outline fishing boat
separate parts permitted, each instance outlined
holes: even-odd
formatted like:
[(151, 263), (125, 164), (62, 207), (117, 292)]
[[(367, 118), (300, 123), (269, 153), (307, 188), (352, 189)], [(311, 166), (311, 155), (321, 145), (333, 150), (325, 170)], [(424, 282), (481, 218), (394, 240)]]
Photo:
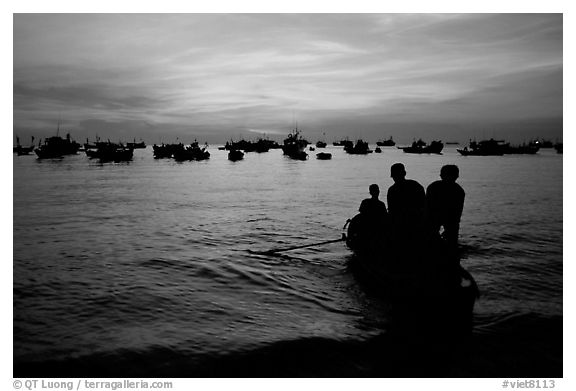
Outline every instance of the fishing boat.
[(316, 143), (316, 147), (319, 148), (325, 148), (327, 145), (327, 143), (323, 141), (319, 141)]
[(133, 156), (133, 148), (126, 146), (121, 143), (113, 143), (109, 141), (105, 142), (96, 142), (96, 148), (91, 148), (84, 150), (87, 156), (92, 159), (98, 159), (102, 162), (119, 162), (128, 161), (132, 160)]
[(74, 141), (70, 138), (70, 134), (68, 133), (65, 138), (57, 136), (50, 137), (44, 140), (44, 142), (42, 145), (35, 149), (35, 154), (36, 153), (39, 159), (50, 158), (59, 158), (68, 155), (77, 154), (80, 147), (80, 144)]
[(153, 144), (153, 154), (155, 159), (172, 158), (175, 152), (180, 151), (178, 150), (184, 149), (184, 145), (182, 143), (174, 144), (165, 144), (163, 143), (159, 145)]
[(13, 152), (15, 153), (19, 156), (26, 155), (30, 155), (34, 150), (34, 136), (31, 136), (31, 142), (30, 146), (23, 146), (20, 144), (20, 140), (18, 136), (16, 138), (17, 142), (15, 147), (14, 145)]
[(444, 146), (442, 142), (438, 140), (432, 141), (429, 145), (425, 142), (420, 139), (418, 141), (414, 141), (411, 146), (396, 147), (402, 150), (406, 153), (423, 154), (441, 154)]
[(206, 144), (201, 148), (196, 140), (191, 145), (184, 147), (184, 145), (180, 144), (181, 148), (175, 148), (173, 151), (173, 156), (174, 160), (179, 161), (188, 161), (195, 160), (197, 161), (209, 159), (210, 154), (207, 150), (208, 145)]
[(390, 138), (387, 140), (380, 140), (376, 142), (377, 146), (395, 146), (396, 144), (391, 135)]
[(382, 153), (382, 149), (380, 147), (376, 147), (374, 152), (377, 153)]
[(309, 143), (302, 136), (300, 131), (296, 127), (288, 136), (284, 141), (282, 148), (284, 155), (296, 160), (306, 160), (308, 155), (304, 150)]
[(242, 139), (242, 140), (236, 142), (232, 140), (226, 143), (224, 147), (225, 150), (240, 150), (244, 152), (255, 152), (260, 153), (267, 152), (271, 149), (275, 149), (279, 148), (279, 144), (272, 140), (260, 138), (256, 141), (250, 141)]
[(244, 152), (241, 151), (236, 149), (233, 149), (229, 151), (228, 155), (228, 159), (231, 161), (235, 161), (242, 160), (244, 157)]
[(332, 154), (330, 153), (324, 152), (320, 152), (316, 154), (316, 158), (320, 160), (330, 160), (332, 158)]
[(350, 154), (368, 154), (373, 152), (373, 151), (369, 149), (369, 145), (368, 142), (366, 142), (360, 139), (361, 140), (357, 140), (356, 144), (352, 146), (353, 145), (349, 144), (348, 145), (344, 147), (345, 152), (349, 153)]
[(460, 154), (464, 156), (500, 156), (504, 155), (506, 151), (509, 146), (509, 143), (506, 143), (502, 140), (496, 140), (492, 138), (488, 140), (483, 140), (478, 142), (474, 141), (470, 141), (468, 146), (463, 149), (456, 149)]

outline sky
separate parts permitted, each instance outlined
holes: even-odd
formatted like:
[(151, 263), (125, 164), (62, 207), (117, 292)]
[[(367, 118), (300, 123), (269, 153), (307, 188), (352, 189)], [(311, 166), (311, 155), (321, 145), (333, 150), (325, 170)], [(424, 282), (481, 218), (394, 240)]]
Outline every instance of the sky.
[(151, 143), (176, 141), (222, 143), (230, 139), (268, 137), (280, 141), (296, 125), (310, 141), (363, 138), (371, 143), (392, 136), (402, 144), (417, 138), (462, 142), (492, 137), (520, 143), (535, 137), (562, 139), (563, 109), (563, 14), (343, 14), (13, 14), (13, 133), (23, 141), (33, 135), (37, 138), (55, 135), (58, 127), (80, 141), (98, 136), (116, 141), (144, 140)]

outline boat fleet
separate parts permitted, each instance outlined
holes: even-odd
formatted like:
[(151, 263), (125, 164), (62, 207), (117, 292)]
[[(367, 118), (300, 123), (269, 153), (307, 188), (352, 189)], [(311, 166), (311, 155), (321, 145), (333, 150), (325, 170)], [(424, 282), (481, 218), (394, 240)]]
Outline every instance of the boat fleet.
[[(102, 162), (119, 162), (132, 160), (135, 149), (143, 149), (147, 147), (144, 141), (123, 143), (119, 142), (101, 141), (98, 137), (93, 144), (87, 139), (83, 145), (73, 140), (68, 132), (65, 137), (55, 136), (49, 137), (34, 146), (34, 137), (31, 138), (31, 144), (27, 146), (22, 145), (18, 136), (12, 152), (20, 156), (35, 153), (39, 159), (53, 159), (75, 154), (83, 151), (91, 159), (97, 159)], [(301, 131), (296, 128), (287, 135), (282, 144), (271, 140), (260, 138), (256, 141), (248, 141), (243, 139), (239, 141), (230, 140), (218, 150), (228, 150), (228, 160), (233, 161), (243, 160), (245, 153), (253, 152), (258, 153), (267, 152), (272, 149), (282, 149), (284, 157), (296, 160), (305, 160), (309, 158), (308, 152), (326, 148), (326, 141), (318, 141), (314, 146), (304, 138)], [(563, 144), (558, 142), (554, 143), (546, 140), (535, 140), (517, 145), (513, 145), (503, 140), (492, 139), (478, 141), (470, 140), (468, 145), (463, 148), (456, 148), (457, 152), (463, 156), (499, 156), (513, 154), (535, 154), (542, 148), (554, 148), (559, 154), (563, 154)], [(375, 150), (370, 149), (369, 143), (361, 139), (354, 142), (348, 138), (333, 142), (333, 146), (342, 146), (345, 152), (352, 155), (365, 155), (373, 152), (382, 153), (382, 147), (394, 147), (410, 154), (441, 154), (445, 144), (439, 140), (434, 140), (428, 143), (420, 139), (413, 141), (411, 145), (403, 146), (396, 146), (396, 142), (391, 138), (377, 141)], [(193, 143), (186, 145), (180, 142), (171, 144), (153, 144), (152, 149), (155, 160), (169, 158), (179, 162), (186, 161), (199, 161), (209, 159), (210, 155), (207, 142), (201, 147), (196, 139)], [(332, 159), (332, 154), (324, 151), (319, 151), (315, 154), (317, 160), (328, 160)]]

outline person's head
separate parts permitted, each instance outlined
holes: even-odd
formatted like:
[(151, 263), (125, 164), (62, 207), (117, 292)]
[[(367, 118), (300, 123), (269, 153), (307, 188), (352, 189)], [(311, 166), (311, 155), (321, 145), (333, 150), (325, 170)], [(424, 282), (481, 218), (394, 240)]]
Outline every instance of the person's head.
[(405, 179), (406, 173), (404, 165), (401, 163), (396, 163), (391, 166), (391, 176), (395, 182), (396, 182), (400, 181)]
[(369, 192), (372, 197), (378, 197), (380, 192), (379, 187), (377, 184), (371, 184), (369, 187)]
[(444, 165), (441, 169), (440, 176), (443, 181), (454, 182), (458, 179), (459, 175), (459, 168), (455, 165)]

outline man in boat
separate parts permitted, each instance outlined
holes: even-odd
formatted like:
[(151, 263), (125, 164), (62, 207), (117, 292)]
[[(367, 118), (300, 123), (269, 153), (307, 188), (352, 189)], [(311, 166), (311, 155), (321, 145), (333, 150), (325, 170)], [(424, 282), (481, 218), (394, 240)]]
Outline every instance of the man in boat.
[(387, 210), (384, 202), (379, 199), (380, 190), (378, 184), (371, 184), (369, 187), (369, 193), (372, 197), (363, 200), (359, 208), (359, 212), (372, 216), (374, 220), (379, 221), (383, 223), (387, 216)]
[(387, 195), (388, 209), (390, 220), (391, 237), (394, 243), (401, 247), (406, 247), (409, 251), (412, 246), (421, 244), (424, 238), (426, 199), (424, 189), (416, 180), (406, 179), (406, 173), (404, 165), (400, 163), (396, 163), (391, 166), (391, 176), (394, 181), (393, 185), (389, 187)]
[(380, 190), (378, 184), (372, 184), (368, 187), (371, 198), (364, 199), (361, 203), (359, 209), (360, 213), (353, 218), (350, 222), (348, 242), (349, 246), (363, 252), (377, 253), (384, 248), (384, 241), (386, 236), (388, 215), (385, 203), (379, 199)]
[(456, 181), (459, 176), (459, 168), (455, 165), (446, 165), (441, 168), (440, 176), (441, 180), (436, 181), (429, 185), (426, 192), (426, 196), (428, 211), (428, 217), (431, 231), (434, 236), (440, 235), (440, 229), (443, 228), (442, 236), (448, 245), (453, 248), (456, 248), (458, 243), (459, 229), (460, 222), (464, 204), (465, 192), (461, 186)]

